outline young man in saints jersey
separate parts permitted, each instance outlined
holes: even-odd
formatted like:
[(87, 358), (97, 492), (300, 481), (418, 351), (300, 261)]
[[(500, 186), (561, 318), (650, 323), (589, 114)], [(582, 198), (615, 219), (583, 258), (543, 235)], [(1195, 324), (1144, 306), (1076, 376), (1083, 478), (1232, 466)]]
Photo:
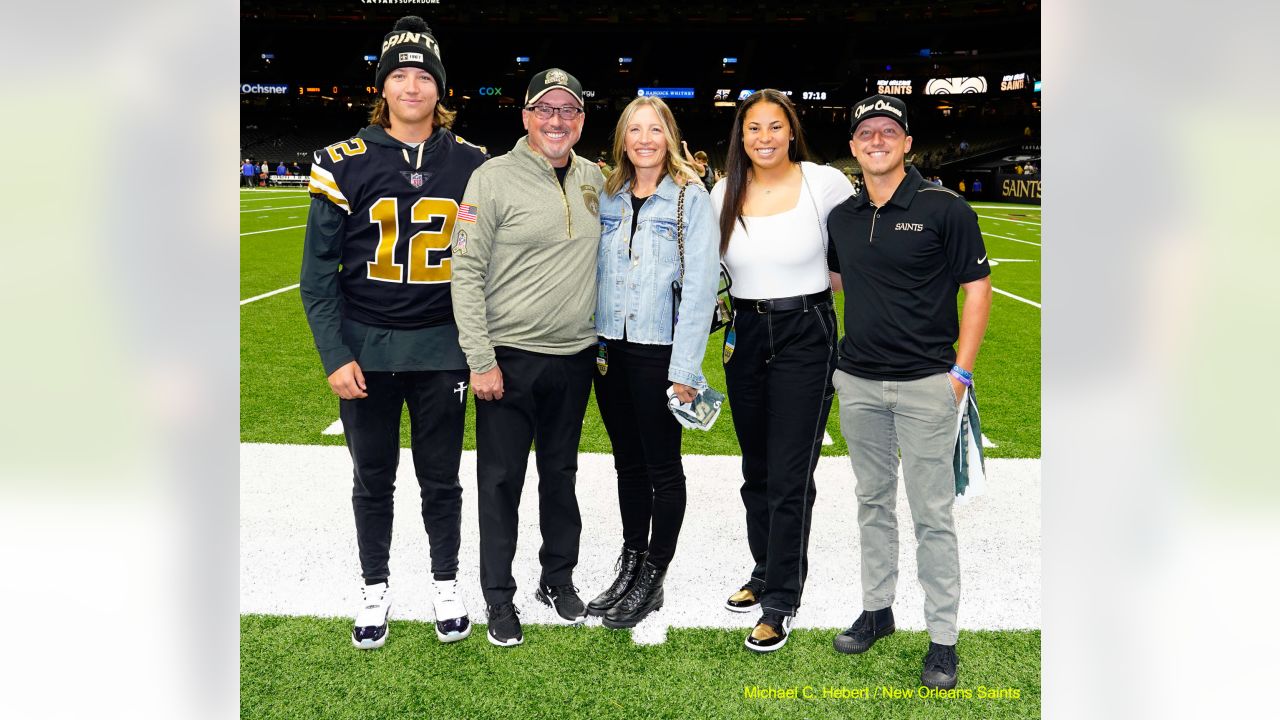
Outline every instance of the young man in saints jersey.
[(353, 645), (369, 650), (385, 644), (391, 601), (388, 565), (402, 408), (408, 403), (414, 469), (421, 489), (421, 513), (429, 537), (437, 636), (444, 643), (468, 637), (471, 625), (456, 584), (460, 538), (461, 490), (459, 472), (469, 368), (459, 346), (451, 299), (451, 237), (462, 195), (473, 171), (487, 158), (486, 152), (450, 132), (455, 113), (439, 104), (446, 93), (446, 78), (437, 42), (423, 19), (411, 16), (400, 19), (384, 40), (375, 78), (380, 94), (371, 114), (371, 124), (349, 139), (316, 151), (309, 183), (311, 199), (301, 274), (301, 296), (330, 387), (340, 397), (340, 416), (354, 467), (353, 508), (364, 586), (352, 634)]

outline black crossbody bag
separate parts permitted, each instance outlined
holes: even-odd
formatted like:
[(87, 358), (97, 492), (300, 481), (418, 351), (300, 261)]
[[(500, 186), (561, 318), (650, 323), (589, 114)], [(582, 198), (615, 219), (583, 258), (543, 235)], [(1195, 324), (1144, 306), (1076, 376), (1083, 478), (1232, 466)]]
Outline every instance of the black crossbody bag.
[[(678, 278), (672, 282), (672, 324), (674, 341), (674, 329), (678, 321), (678, 311), (682, 295), (682, 285), (685, 268), (684, 249), (684, 201), (687, 185), (680, 188), (677, 205), (677, 240), (680, 266)], [(708, 335), (729, 325), (732, 319), (732, 314), (729, 289), (732, 283), (725, 267), (721, 264), (715, 305)]]

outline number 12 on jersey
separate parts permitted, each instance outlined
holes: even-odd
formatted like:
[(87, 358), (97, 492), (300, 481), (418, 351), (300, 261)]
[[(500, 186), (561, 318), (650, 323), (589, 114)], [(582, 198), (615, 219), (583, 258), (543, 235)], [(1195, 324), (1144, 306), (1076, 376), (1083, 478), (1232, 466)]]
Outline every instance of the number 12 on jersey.
[[(429, 226), (409, 236), (408, 263), (408, 283), (446, 283), (451, 281), (451, 258), (439, 256), (439, 252), (449, 247), (459, 205), (453, 199), (423, 197), (414, 202), (410, 214), (412, 224)], [(398, 209), (398, 198), (384, 197), (375, 202), (369, 210), (370, 222), (379, 225), (380, 238), (373, 261), (367, 263), (368, 279), (389, 282), (404, 282), (405, 265), (395, 262), (395, 248), (400, 238)], [(437, 251), (436, 261), (432, 262), (432, 251)]]

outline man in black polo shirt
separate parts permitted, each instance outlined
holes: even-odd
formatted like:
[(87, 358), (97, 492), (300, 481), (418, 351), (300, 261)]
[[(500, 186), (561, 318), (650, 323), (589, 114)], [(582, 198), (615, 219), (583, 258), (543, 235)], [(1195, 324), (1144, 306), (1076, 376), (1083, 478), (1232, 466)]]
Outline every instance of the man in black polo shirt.
[[(906, 169), (904, 159), (912, 145), (904, 101), (879, 94), (854, 105), (850, 148), (862, 167), (865, 190), (836, 207), (828, 217), (830, 269), (841, 274), (845, 295), (845, 326), (834, 383), (840, 398), (840, 418), (856, 480), (862, 558), (863, 611), (851, 628), (834, 639), (837, 651), (861, 654), (895, 629), (892, 611), (897, 578), (898, 537), (895, 513), (899, 451), (917, 540), (918, 577), (924, 589), (926, 622), (931, 641), (920, 680), (924, 686), (947, 689), (956, 687), (957, 616), (960, 588), (958, 547), (952, 515), (955, 487), (952, 459), (957, 433), (957, 422), (988, 320), (991, 298), (990, 269), (975, 213), (958, 194), (925, 181), (914, 167)], [(956, 296), (960, 287), (966, 291), (962, 314), (957, 317)]]

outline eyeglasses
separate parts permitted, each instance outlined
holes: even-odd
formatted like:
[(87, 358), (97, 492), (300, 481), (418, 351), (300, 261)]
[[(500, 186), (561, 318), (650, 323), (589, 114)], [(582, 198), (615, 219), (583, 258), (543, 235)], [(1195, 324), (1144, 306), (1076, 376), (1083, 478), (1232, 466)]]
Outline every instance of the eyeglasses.
[(551, 118), (553, 114), (557, 114), (564, 120), (573, 120), (585, 112), (582, 108), (574, 106), (569, 106), (557, 107), (540, 104), (523, 108), (527, 111), (534, 113), (539, 119), (546, 120)]

